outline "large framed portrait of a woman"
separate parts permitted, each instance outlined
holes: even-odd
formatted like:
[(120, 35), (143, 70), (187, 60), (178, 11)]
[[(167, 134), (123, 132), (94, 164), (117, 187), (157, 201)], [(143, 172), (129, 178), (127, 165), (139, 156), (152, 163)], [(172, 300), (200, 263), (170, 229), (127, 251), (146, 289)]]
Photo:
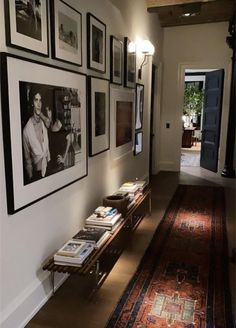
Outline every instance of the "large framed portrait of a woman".
[(60, 69), (53, 66), (43, 65), (34, 61), (27, 61), (20, 57), (6, 54), (1, 54), (1, 90), (4, 101), (2, 108), (3, 130), (5, 158), (8, 212), (11, 214), (86, 176), (87, 172), (87, 137), (86, 125), (87, 119), (86, 96), (86, 75)]
[(49, 53), (48, 44), (48, 1), (46, 0), (33, 1), (15, 0), (4, 0), (5, 8), (6, 37), (6, 45), (13, 47), (23, 50), (39, 54), (48, 57)]

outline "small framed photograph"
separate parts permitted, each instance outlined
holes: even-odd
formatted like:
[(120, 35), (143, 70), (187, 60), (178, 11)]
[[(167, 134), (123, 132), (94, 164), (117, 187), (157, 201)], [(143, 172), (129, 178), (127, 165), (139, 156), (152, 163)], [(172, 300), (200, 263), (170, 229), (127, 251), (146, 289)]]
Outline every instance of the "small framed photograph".
[(89, 155), (94, 156), (109, 149), (110, 145), (110, 128), (109, 130), (110, 124), (109, 119), (110, 121), (109, 108), (110, 110), (109, 101), (109, 81), (105, 79), (97, 78), (93, 77), (89, 77), (88, 81), (89, 117)]
[(120, 85), (122, 84), (122, 80), (123, 60), (123, 42), (113, 36), (110, 36), (110, 79), (111, 83), (117, 84)]
[(136, 80), (136, 52), (134, 43), (130, 41), (126, 36), (124, 39), (124, 86), (127, 87), (131, 88), (135, 88)]
[(123, 89), (111, 88), (110, 92), (111, 114), (111, 151), (113, 159), (118, 159), (128, 153), (132, 152), (134, 133), (134, 120), (135, 100), (135, 96), (133, 90)]
[(62, 0), (51, 0), (51, 23), (52, 53), (52, 57), (59, 60), (66, 62), (72, 63), (79, 66), (82, 66), (82, 17), (81, 13), (76, 10)]
[(135, 117), (135, 130), (141, 129), (143, 125), (143, 115), (144, 97), (144, 85), (142, 84), (136, 84), (136, 100)]
[(99, 72), (105, 73), (106, 71), (106, 25), (101, 21), (93, 15), (91, 13), (87, 13), (87, 64), (89, 69), (92, 69)]
[(48, 12), (47, 14), (48, 1), (46, 0), (43, 1), (5, 0), (5, 11), (6, 33), (6, 40), (7, 46), (13, 47), (48, 57), (49, 53), (48, 44)]
[(85, 75), (69, 71), (32, 61), (8, 54), (1, 54), (1, 90), (3, 98), (2, 115), (3, 123), (3, 135), (4, 145), (8, 212), (12, 214), (71, 184), (87, 175), (87, 88)]
[(134, 153), (135, 156), (141, 153), (143, 149), (143, 132), (141, 131), (137, 131), (139, 132), (135, 132), (135, 138)]

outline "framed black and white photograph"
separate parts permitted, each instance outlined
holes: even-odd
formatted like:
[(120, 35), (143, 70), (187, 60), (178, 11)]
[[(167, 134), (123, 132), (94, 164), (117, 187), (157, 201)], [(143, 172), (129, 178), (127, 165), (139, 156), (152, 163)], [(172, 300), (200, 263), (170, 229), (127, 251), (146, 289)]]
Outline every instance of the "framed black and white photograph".
[(109, 120), (110, 118), (109, 111), (110, 107), (109, 100), (109, 81), (105, 79), (97, 78), (93, 77), (89, 77), (88, 83), (89, 87), (88, 89), (89, 101), (88, 103), (89, 107), (89, 155), (94, 156), (109, 149), (110, 143), (110, 128), (109, 130), (110, 124)]
[(117, 159), (130, 152), (132, 152), (134, 133), (134, 118), (135, 100), (135, 96), (133, 90), (113, 88), (110, 89), (111, 117), (111, 147), (113, 158)]
[(123, 42), (113, 36), (110, 36), (110, 79), (111, 83), (117, 84), (120, 85), (122, 84), (122, 80), (123, 60)]
[(101, 21), (93, 15), (91, 13), (87, 13), (87, 62), (88, 68), (104, 73), (106, 72), (106, 25)]
[(141, 129), (143, 125), (143, 115), (144, 97), (144, 85), (142, 84), (136, 84), (136, 100), (135, 117), (135, 130)]
[(31, 1), (29, 0), (5, 0), (5, 11), (6, 33), (6, 42), (8, 46), (14, 47), (35, 53), (48, 57), (49, 53), (48, 48), (48, 15), (47, 11), (48, 1), (46, 0)]
[(135, 42), (131, 42), (128, 37), (125, 37), (124, 40), (124, 86), (127, 87), (131, 88), (135, 88), (136, 80), (136, 51), (134, 43)]
[(1, 54), (1, 68), (2, 72), (1, 79), (3, 102), (2, 106), (3, 130), (5, 157), (8, 209), (9, 213), (13, 213), (86, 176), (87, 172), (87, 137), (86, 124), (87, 120), (86, 97), (86, 75), (74, 73), (47, 65), (43, 65), (32, 61), (26, 61), (22, 58), (11, 55)]
[(134, 154), (135, 156), (141, 153), (143, 149), (143, 132), (141, 131), (137, 131), (139, 132), (135, 132), (135, 137), (134, 150)]
[(51, 20), (52, 24), (51, 28), (52, 46), (52, 57), (59, 60), (75, 64), (81, 67), (82, 63), (82, 17), (81, 13), (76, 10), (62, 0), (51, 0)]

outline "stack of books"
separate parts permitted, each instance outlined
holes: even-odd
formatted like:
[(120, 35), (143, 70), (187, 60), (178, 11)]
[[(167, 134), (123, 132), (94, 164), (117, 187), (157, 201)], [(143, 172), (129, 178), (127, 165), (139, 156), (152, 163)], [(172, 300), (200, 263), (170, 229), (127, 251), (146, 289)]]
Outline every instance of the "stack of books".
[(86, 227), (79, 231), (73, 238), (73, 239), (81, 242), (85, 242), (93, 245), (95, 247), (93, 248), (98, 248), (110, 237), (110, 233), (105, 228), (101, 227), (90, 227), (86, 226)]
[(118, 211), (116, 208), (101, 206), (99, 206), (99, 207), (95, 209), (94, 213), (87, 218), (85, 222), (85, 227), (88, 228), (90, 227), (97, 228), (99, 227), (105, 229), (106, 231), (113, 232), (117, 229), (122, 222), (122, 215)]
[(62, 248), (57, 251), (57, 252), (54, 256), (54, 262), (55, 264), (64, 265), (68, 265), (72, 266), (81, 267), (94, 249), (94, 245), (93, 244), (80, 241), (77, 241), (72, 239), (65, 243)]
[(129, 205), (128, 203), (127, 209), (128, 209), (133, 206), (138, 198), (142, 195), (144, 190), (147, 185), (147, 182), (144, 180), (135, 180), (137, 181), (132, 181), (123, 183), (119, 189), (115, 194), (115, 195), (122, 194), (120, 193), (126, 194), (127, 192), (127, 196), (129, 200)]

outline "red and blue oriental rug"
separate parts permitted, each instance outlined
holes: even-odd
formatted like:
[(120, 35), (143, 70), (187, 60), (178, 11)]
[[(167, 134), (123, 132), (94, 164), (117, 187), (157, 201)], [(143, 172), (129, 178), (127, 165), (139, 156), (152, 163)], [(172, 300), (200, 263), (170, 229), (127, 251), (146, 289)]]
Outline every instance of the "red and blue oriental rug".
[(162, 328), (166, 327), (177, 328), (233, 328), (233, 321), (231, 307), (231, 302), (228, 279), (228, 262), (225, 217), (224, 190), (220, 187), (180, 185), (177, 190), (134, 276), (126, 288), (107, 324), (106, 328), (132, 328)]

